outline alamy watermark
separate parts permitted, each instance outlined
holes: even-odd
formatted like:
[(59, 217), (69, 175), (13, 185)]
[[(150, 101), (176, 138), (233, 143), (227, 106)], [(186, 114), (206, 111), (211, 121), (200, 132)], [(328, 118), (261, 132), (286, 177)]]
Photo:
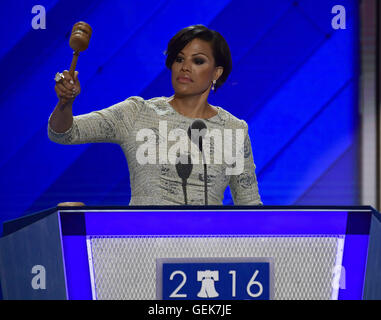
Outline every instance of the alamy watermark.
[(34, 265), (31, 270), (31, 273), (36, 275), (34, 276), (33, 277), (31, 283), (32, 288), (35, 290), (45, 290), (46, 288), (46, 270), (44, 266), (40, 265)]
[(46, 11), (44, 6), (40, 5), (35, 5), (34, 7), (33, 5), (31, 12), (32, 14), (36, 14), (32, 19), (31, 24), (32, 28), (36, 30), (41, 29), (46, 29)]
[[(203, 130), (192, 129), (189, 137), (187, 131), (180, 128), (173, 129), (168, 132), (167, 125), (167, 121), (159, 121), (159, 129), (144, 128), (137, 131), (136, 138), (136, 142), (142, 142), (138, 147), (136, 151), (136, 158), (138, 163), (142, 165), (149, 164), (175, 164), (179, 162), (187, 164), (189, 158), (182, 155), (190, 155), (191, 163), (196, 164), (206, 163), (207, 164), (226, 164), (226, 175), (238, 175), (242, 173), (244, 169), (244, 163), (245, 133), (244, 129), (201, 129)], [(199, 149), (198, 142), (202, 137), (202, 149)], [(169, 142), (172, 145), (168, 148)]]
[[(336, 15), (331, 20), (331, 27), (336, 30), (341, 29), (346, 29), (346, 11), (344, 6), (337, 4), (332, 7), (331, 13)], [(42, 5), (34, 5), (32, 8), (31, 13), (36, 14), (32, 19), (31, 24), (32, 28), (36, 30), (41, 29), (46, 29), (46, 8)]]
[(336, 30), (341, 29), (346, 29), (346, 11), (344, 6), (342, 5), (336, 5), (332, 7), (331, 13), (336, 15), (332, 18), (331, 23), (332, 28)]

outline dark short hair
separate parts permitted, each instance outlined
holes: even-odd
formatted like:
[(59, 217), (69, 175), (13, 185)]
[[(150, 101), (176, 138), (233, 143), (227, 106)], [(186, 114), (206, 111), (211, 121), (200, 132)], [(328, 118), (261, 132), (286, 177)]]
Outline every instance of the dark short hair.
[(165, 63), (167, 68), (171, 70), (173, 62), (174, 62), (179, 52), (191, 41), (196, 38), (209, 42), (211, 45), (216, 67), (221, 66), (223, 67), (223, 73), (216, 82), (215, 89), (216, 90), (226, 81), (232, 69), (232, 62), (230, 50), (228, 44), (221, 34), (216, 31), (209, 29), (203, 25), (200, 24), (187, 27), (181, 30), (174, 36), (171, 39), (168, 43), (167, 49), (165, 53), (167, 57)]

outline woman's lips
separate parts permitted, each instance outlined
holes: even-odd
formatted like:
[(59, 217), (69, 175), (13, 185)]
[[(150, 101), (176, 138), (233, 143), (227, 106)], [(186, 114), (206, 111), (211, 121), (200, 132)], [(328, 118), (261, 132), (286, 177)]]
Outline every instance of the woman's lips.
[(177, 77), (177, 81), (181, 83), (188, 83), (193, 82), (190, 78), (184, 77)]

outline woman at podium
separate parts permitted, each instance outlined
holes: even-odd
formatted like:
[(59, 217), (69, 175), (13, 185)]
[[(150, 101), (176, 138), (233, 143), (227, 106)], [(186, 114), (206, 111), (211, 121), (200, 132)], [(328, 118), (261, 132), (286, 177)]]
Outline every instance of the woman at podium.
[(222, 108), (208, 103), (209, 92), (218, 90), (227, 79), (232, 67), (230, 50), (225, 40), (219, 33), (199, 24), (181, 30), (169, 41), (166, 53), (166, 66), (171, 72), (171, 78), (174, 94), (170, 97), (156, 97), (146, 100), (138, 96), (132, 96), (121, 102), (107, 108), (74, 117), (72, 111), (73, 102), (81, 90), (77, 71), (72, 78), (67, 70), (56, 75), (55, 91), (59, 100), (49, 119), (48, 134), (52, 141), (62, 144), (76, 144), (100, 142), (116, 143), (120, 145), (126, 157), (130, 173), (131, 198), (130, 205), (222, 205), (225, 188), (229, 185), (235, 205), (261, 205), (247, 123), (237, 118)]

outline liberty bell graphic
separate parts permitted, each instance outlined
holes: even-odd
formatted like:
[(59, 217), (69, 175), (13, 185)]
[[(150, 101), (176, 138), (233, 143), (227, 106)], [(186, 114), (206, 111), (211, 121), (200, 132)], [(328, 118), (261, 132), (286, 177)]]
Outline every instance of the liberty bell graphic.
[(197, 271), (197, 281), (201, 281), (201, 288), (197, 296), (201, 298), (214, 298), (219, 296), (218, 292), (216, 291), (214, 283), (215, 281), (219, 281), (219, 272), (217, 271), (206, 270), (204, 271)]

